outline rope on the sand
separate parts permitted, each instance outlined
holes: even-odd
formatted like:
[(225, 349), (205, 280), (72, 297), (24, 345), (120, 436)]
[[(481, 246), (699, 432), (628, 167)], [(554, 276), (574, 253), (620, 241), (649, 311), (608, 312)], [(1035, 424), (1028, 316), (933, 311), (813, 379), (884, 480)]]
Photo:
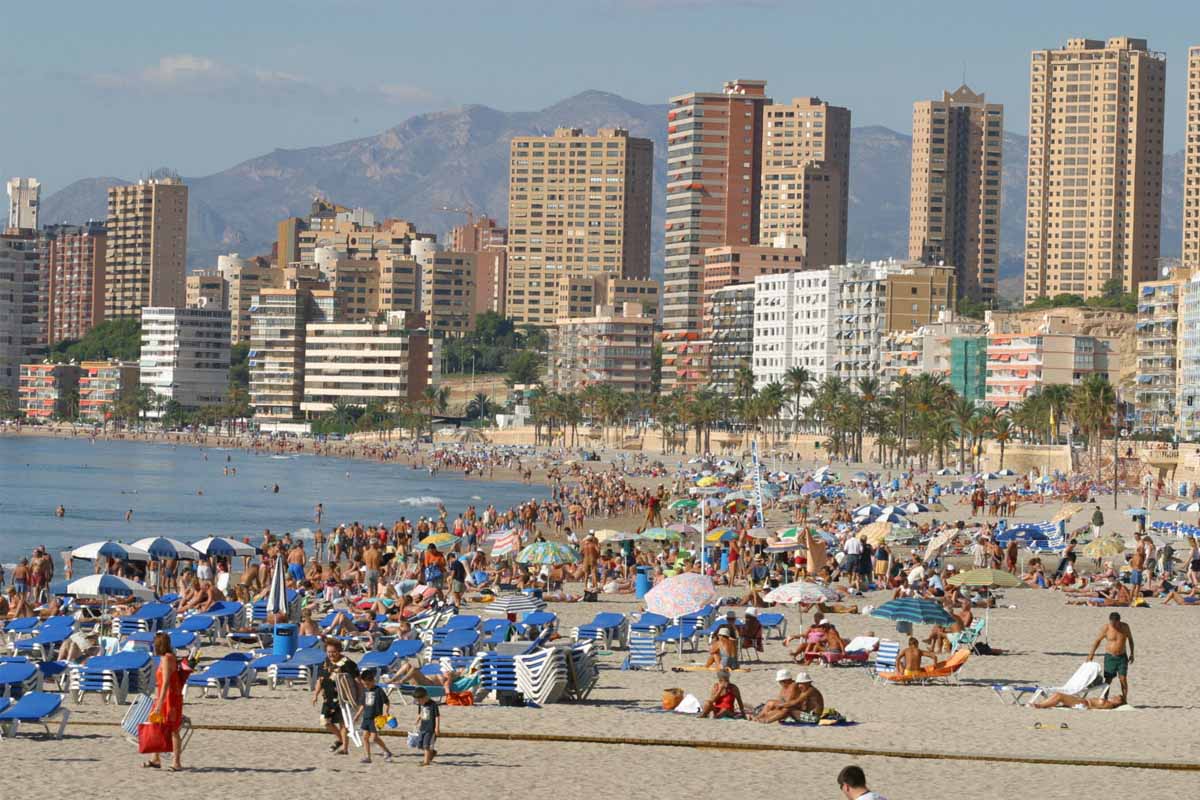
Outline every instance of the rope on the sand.
[[(1159, 762), (1059, 757), (1013, 756), (998, 754), (982, 754), (919, 752), (898, 750), (881, 750), (856, 747), (640, 738), (496, 732), (443, 732), (438, 738), (456, 739), (641, 746), (650, 747), (670, 747), (757, 752), (779, 752), (805, 754), (830, 754), (867, 757), (925, 760), (974, 761), (1008, 764), (1091, 767), (1192, 772), (1200, 772), (1200, 763), (1176, 762)], [(193, 730), (260, 733), (329, 734), (326, 728), (292, 726), (214, 725), (195, 724)], [(90, 721), (71, 721), (70, 726), (115, 727), (117, 723)], [(408, 731), (387, 730), (378, 732), (388, 736), (407, 736)]]

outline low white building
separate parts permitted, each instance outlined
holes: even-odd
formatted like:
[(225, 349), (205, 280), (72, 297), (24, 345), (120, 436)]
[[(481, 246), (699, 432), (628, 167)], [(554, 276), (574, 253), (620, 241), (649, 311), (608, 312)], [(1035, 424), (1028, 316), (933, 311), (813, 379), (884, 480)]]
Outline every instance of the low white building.
[(752, 367), (757, 388), (773, 382), (786, 383), (785, 375), (792, 367), (803, 367), (810, 373), (814, 386), (824, 380), (832, 366), (833, 343), (830, 337), (832, 309), (831, 272), (827, 269), (758, 276), (755, 280), (753, 358)]
[[(147, 387), (159, 397), (163, 405), (173, 400), (188, 410), (222, 402), (226, 395), (230, 362), (230, 311), (202, 308), (143, 307), (141, 317), (140, 385)], [(148, 416), (159, 416), (161, 408), (153, 408)]]

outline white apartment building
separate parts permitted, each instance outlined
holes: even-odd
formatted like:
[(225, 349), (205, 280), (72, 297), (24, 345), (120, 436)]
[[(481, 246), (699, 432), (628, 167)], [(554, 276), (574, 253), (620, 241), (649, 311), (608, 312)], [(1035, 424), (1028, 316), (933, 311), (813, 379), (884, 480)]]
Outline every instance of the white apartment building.
[[(226, 394), (230, 361), (230, 344), (229, 339), (230, 311), (224, 310), (147, 306), (141, 310), (140, 384), (155, 393), (163, 404), (173, 400), (189, 410), (222, 402)], [(149, 416), (160, 416), (161, 408), (149, 411)]]
[(1182, 281), (1179, 303), (1178, 354), (1176, 382), (1177, 400), (1175, 408), (1177, 437), (1183, 441), (1195, 441), (1200, 439), (1200, 270), (1196, 270), (1187, 280)]
[(7, 192), (9, 200), (8, 219), (8, 228), (13, 229), (36, 230), (38, 226), (38, 222), (40, 191), (40, 182), (32, 178), (26, 178), (14, 177), (7, 182)]
[(787, 370), (799, 366), (808, 370), (815, 386), (829, 375), (833, 357), (831, 330), (833, 287), (830, 268), (760, 276), (755, 278), (753, 358), (752, 365), (756, 386), (761, 387), (773, 382), (784, 383)]

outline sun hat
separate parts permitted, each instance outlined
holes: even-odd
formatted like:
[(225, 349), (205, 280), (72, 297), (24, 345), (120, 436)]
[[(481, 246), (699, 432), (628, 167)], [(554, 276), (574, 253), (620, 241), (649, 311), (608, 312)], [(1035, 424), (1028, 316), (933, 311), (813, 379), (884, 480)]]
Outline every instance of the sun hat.
[(723, 626), (718, 629), (718, 636), (731, 637), (731, 633), (728, 627)]
[(795, 677), (795, 682), (803, 684), (804, 683), (810, 683), (811, 685), (812, 681), (807, 672), (801, 671)]
[(776, 673), (775, 678), (776, 682), (782, 682), (787, 681), (792, 679), (791, 674), (788, 669), (779, 669)]
[(758, 612), (757, 608), (753, 607), (747, 607), (745, 610), (745, 614), (748, 616), (757, 616)]

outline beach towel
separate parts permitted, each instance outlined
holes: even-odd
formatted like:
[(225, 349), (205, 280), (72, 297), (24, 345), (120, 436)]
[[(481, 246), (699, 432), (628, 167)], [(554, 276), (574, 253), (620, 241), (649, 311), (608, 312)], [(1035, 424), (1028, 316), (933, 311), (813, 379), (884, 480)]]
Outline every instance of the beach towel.
[(684, 696), (680, 703), (672, 710), (676, 713), (689, 714), (698, 714), (702, 708), (701, 702), (693, 695), (689, 693)]

